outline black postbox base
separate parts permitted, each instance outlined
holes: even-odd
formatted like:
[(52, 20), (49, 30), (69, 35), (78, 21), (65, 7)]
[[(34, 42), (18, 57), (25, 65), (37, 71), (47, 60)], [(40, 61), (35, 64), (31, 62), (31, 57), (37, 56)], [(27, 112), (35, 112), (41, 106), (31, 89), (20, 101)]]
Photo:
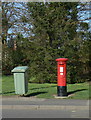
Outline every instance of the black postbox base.
[(67, 96), (67, 86), (57, 86), (57, 95), (60, 96)]

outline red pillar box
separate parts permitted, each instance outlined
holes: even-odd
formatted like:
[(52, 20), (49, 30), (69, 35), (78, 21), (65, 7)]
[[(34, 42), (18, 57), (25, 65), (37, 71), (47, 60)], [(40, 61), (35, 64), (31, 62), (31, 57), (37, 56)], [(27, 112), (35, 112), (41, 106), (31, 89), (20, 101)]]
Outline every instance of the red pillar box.
[(67, 96), (67, 92), (66, 79), (66, 63), (68, 59), (66, 58), (58, 58), (57, 60), (56, 58), (57, 64), (57, 92), (58, 96)]

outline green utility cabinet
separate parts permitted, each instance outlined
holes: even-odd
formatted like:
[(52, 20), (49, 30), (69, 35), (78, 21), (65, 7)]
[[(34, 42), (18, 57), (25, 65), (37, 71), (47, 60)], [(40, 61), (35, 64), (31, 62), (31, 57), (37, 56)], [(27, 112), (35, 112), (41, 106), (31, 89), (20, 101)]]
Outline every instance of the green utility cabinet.
[(26, 66), (20, 66), (16, 67), (11, 71), (14, 75), (14, 83), (15, 89), (15, 93), (18, 94), (22, 95), (28, 92), (28, 67)]

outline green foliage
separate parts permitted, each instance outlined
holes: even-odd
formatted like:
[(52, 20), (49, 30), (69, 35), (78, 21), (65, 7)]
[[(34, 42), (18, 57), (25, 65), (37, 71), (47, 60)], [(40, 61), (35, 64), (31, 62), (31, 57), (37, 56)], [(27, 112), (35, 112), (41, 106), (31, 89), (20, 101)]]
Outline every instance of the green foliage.
[(26, 59), (26, 55), (23, 53), (24, 49), (23, 47), (22, 49), (22, 44), (19, 43), (24, 40), (26, 39), (22, 38), (21, 34), (19, 38), (19, 35), (17, 35), (16, 40), (17, 44), (16, 48), (17, 46), (16, 50), (13, 46), (9, 47), (8, 48), (8, 44), (4, 45), (3, 44), (2, 51), (3, 51), (2, 56), (2, 74), (6, 75), (10, 75), (11, 74), (11, 70), (15, 67), (18, 66), (27, 65), (28, 64), (28, 60)]
[[(83, 82), (88, 80), (88, 68), (87, 68), (85, 77), (83, 77), (84, 75), (83, 71), (87, 65), (87, 63), (86, 61), (89, 61), (87, 57), (89, 56), (87, 55), (82, 58), (83, 55), (82, 54), (88, 54), (88, 50), (87, 51), (83, 51), (85, 50), (84, 47), (88, 48), (88, 45), (85, 44), (85, 41), (87, 41), (89, 37), (88, 38), (86, 37), (87, 31), (85, 35), (82, 34), (81, 29), (82, 31), (83, 29), (83, 34), (88, 28), (88, 27), (87, 23), (82, 23), (80, 24), (78, 20), (77, 19), (77, 12), (78, 14), (77, 7), (78, 3), (45, 3), (47, 4), (41, 3), (28, 3), (29, 11), (31, 12), (30, 17), (32, 20), (31, 24), (33, 25), (33, 31), (32, 31), (34, 35), (33, 39), (34, 44), (33, 57), (31, 55), (32, 61), (30, 64), (31, 68), (30, 69), (31, 76), (36, 76), (36, 82), (42, 83), (45, 82), (56, 82), (57, 78), (56, 73), (57, 72), (56, 68), (56, 64), (55, 60), (56, 58), (65, 57), (69, 58), (67, 72), (68, 72), (67, 76), (67, 82), (70, 83)], [(81, 30), (78, 32), (77, 31), (78, 27), (78, 22)], [(83, 60), (85, 60), (85, 64), (83, 61)], [(80, 54), (80, 51), (81, 52), (83, 53)]]
[(2, 48), (2, 74), (9, 75), (7, 74), (11, 74), (11, 70), (13, 67), (13, 63), (11, 54), (12, 52), (8, 47), (3, 45)]
[[(88, 77), (89, 71), (89, 48), (91, 43), (90, 42), (90, 34), (88, 31), (88, 24), (83, 22), (79, 22), (78, 17), (78, 3), (70, 3), (54, 2), (47, 3), (46, 1), (45, 5), (43, 2), (28, 2), (27, 5), (28, 12), (30, 16), (28, 20), (26, 15), (21, 17), (23, 23), (30, 23), (32, 27), (31, 27), (30, 31), (31, 35), (27, 37), (29, 38), (24, 38), (20, 33), (16, 35), (15, 39), (16, 41), (17, 48), (16, 50), (11, 52), (10, 49), (6, 50), (8, 52), (7, 55), (8, 56), (6, 61), (3, 61), (4, 66), (4, 73), (7, 67), (8, 68), (7, 72), (11, 70), (12, 68), (13, 67), (21, 65), (25, 65), (29, 66), (29, 74), (31, 78), (36, 78), (32, 80), (30, 78), (30, 82), (45, 83), (45, 82), (52, 83), (56, 83), (57, 81), (57, 67), (55, 59), (65, 57), (65, 58), (69, 58), (69, 61), (67, 63), (67, 82), (70, 83), (77, 83), (87, 81), (89, 80), (89, 75)], [(7, 60), (7, 64), (6, 66), (6, 62)]]

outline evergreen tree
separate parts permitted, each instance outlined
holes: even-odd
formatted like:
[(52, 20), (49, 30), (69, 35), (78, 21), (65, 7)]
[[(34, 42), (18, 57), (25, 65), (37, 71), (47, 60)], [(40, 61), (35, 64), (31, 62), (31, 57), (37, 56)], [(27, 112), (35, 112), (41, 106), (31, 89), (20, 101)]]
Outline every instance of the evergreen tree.
[[(32, 31), (34, 35), (33, 41), (35, 45), (35, 52), (33, 52), (33, 57), (31, 57), (32, 61), (31, 62), (31, 76), (36, 76), (36, 80), (43, 83), (44, 82), (56, 82), (56, 64), (55, 59), (61, 57), (67, 57), (70, 59), (70, 68), (72, 68), (71, 70), (69, 69), (70, 74), (70, 79), (72, 79), (71, 77), (73, 77), (72, 74), (73, 74), (75, 78), (76, 75), (74, 74), (76, 74), (74, 69), (75, 65), (74, 61), (72, 59), (74, 58), (76, 62), (76, 58), (73, 57), (77, 57), (77, 52), (76, 54), (77, 48), (75, 44), (73, 43), (78, 41), (76, 41), (76, 32), (78, 23), (77, 18), (77, 7), (78, 3), (58, 3), (54, 2), (56, 3), (28, 3), (30, 14), (31, 21), (32, 27), (33, 25)], [(71, 64), (71, 61), (72, 62), (74, 63)], [(70, 80), (72, 81), (74, 80)]]

